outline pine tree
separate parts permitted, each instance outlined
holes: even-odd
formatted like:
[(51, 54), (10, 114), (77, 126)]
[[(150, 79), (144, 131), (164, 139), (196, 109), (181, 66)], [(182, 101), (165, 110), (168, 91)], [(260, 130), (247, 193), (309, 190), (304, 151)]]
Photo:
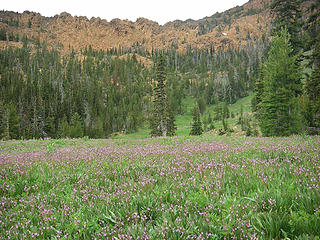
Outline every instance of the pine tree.
[(291, 37), (290, 41), (292, 45), (293, 49), (292, 54), (298, 53), (302, 48), (302, 38), (301, 34), (302, 20), (302, 15), (300, 7), (301, 7), (301, 0), (274, 0), (271, 6), (271, 10), (276, 16), (274, 30), (276, 34), (280, 33), (282, 28), (286, 28)]
[(202, 123), (200, 117), (200, 113), (199, 108), (196, 104), (193, 110), (193, 117), (192, 128), (190, 132), (190, 135), (201, 135), (203, 132)]
[(156, 136), (171, 136), (175, 135), (175, 130), (176, 128), (174, 124), (174, 118), (173, 111), (169, 109), (169, 103), (167, 95), (166, 82), (166, 64), (164, 55), (161, 53), (158, 60), (156, 68), (156, 82), (157, 80), (156, 86), (153, 91), (153, 109), (152, 113), (150, 117), (151, 136), (155, 137)]
[(300, 76), (299, 69), (296, 64), (297, 55), (291, 56), (293, 50), (290, 43), (290, 36), (286, 29), (282, 29), (279, 36), (276, 36), (272, 42), (268, 60), (265, 62), (263, 70), (263, 82), (264, 90), (262, 95), (262, 99), (259, 111), (259, 121), (262, 132), (264, 136), (285, 136), (297, 133), (299, 133), (301, 125), (300, 118), (300, 113), (296, 106), (298, 105), (297, 96), (297, 90), (301, 88)]

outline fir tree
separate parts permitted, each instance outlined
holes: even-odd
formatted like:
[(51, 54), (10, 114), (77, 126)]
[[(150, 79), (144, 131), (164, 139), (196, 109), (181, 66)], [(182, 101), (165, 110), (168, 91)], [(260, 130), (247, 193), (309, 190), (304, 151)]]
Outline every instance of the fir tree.
[(161, 53), (159, 57), (158, 62), (156, 68), (156, 82), (157, 80), (156, 86), (153, 91), (153, 109), (152, 114), (150, 118), (151, 136), (171, 136), (175, 135), (175, 129), (173, 111), (169, 109), (169, 103), (167, 95), (166, 82), (166, 64), (164, 55)]
[(274, 30), (275, 34), (280, 33), (282, 28), (286, 28), (291, 37), (290, 39), (291, 45), (292, 43), (293, 50), (291, 54), (295, 54), (299, 52), (302, 48), (302, 38), (301, 34), (302, 22), (302, 15), (300, 7), (301, 5), (301, 0), (274, 0), (271, 6), (271, 10), (276, 16)]
[(262, 99), (259, 111), (259, 119), (261, 130), (264, 136), (285, 136), (297, 133), (299, 133), (301, 125), (299, 115), (299, 111), (296, 107), (298, 102), (296, 93), (299, 88), (301, 89), (300, 76), (299, 69), (296, 64), (297, 55), (291, 56), (293, 50), (290, 43), (290, 36), (286, 29), (282, 29), (280, 35), (275, 37), (271, 45), (268, 59), (264, 65), (263, 72), (263, 90)]
[(203, 132), (202, 123), (200, 117), (200, 113), (199, 108), (196, 104), (193, 110), (193, 117), (192, 128), (190, 132), (190, 135), (201, 135)]

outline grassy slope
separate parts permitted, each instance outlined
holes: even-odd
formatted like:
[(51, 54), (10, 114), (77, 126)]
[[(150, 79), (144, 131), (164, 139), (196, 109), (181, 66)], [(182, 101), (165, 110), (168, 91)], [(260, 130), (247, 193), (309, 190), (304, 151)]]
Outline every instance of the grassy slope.
[[(188, 97), (183, 100), (183, 109), (185, 110), (185, 114), (176, 116), (177, 136), (188, 136), (191, 129), (192, 119), (192, 111), (195, 101), (196, 100), (192, 98)], [(230, 112), (233, 112), (236, 117), (232, 119), (228, 119), (228, 123), (230, 127), (235, 127), (238, 120), (238, 115), (240, 114), (241, 104), (244, 112), (251, 113), (251, 101), (253, 94), (244, 98), (240, 99), (235, 103), (230, 105), (229, 108)], [(149, 137), (150, 130), (146, 127), (138, 130), (138, 132), (130, 134), (119, 136), (114, 137), (120, 139), (140, 139)], [(211, 105), (206, 107), (207, 108), (205, 113), (203, 117), (208, 118), (209, 112), (213, 118), (214, 114), (214, 109), (217, 105)], [(216, 129), (223, 127), (221, 121), (214, 121), (214, 125)]]

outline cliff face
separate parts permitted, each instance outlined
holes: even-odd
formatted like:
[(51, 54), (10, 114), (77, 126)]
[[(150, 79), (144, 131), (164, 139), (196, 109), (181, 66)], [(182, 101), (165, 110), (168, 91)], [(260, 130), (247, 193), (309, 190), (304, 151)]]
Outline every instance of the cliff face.
[(0, 11), (0, 28), (6, 31), (7, 35), (13, 36), (17, 39), (25, 35), (30, 39), (39, 39), (47, 42), (49, 46), (58, 48), (64, 52), (69, 52), (72, 48), (77, 51), (91, 45), (93, 49), (100, 49), (104, 50), (119, 46), (124, 47), (140, 46), (148, 50), (155, 48), (161, 49), (174, 46), (180, 51), (186, 50), (187, 46), (200, 48), (237, 46), (243, 45), (252, 39), (260, 39), (264, 34), (269, 32), (270, 24), (271, 20), (269, 8), (271, 0), (251, 0), (243, 6), (238, 6), (222, 13), (217, 13), (211, 16), (198, 20), (175, 21), (166, 23), (162, 26), (155, 22), (144, 18), (140, 18), (133, 22), (126, 20), (114, 19), (109, 22), (105, 20), (98, 18), (74, 17), (69, 14), (64, 12), (53, 17), (44, 17), (37, 13), (26, 11), (22, 14), (5, 11)]

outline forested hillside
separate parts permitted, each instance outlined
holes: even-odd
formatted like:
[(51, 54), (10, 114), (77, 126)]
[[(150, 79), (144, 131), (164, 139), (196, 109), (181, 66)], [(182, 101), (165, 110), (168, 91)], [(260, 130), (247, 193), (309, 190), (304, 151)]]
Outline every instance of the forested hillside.
[[(115, 132), (129, 133), (135, 131), (147, 121), (150, 110), (152, 93), (154, 85), (155, 70), (153, 66), (146, 66), (137, 60), (137, 54), (130, 54), (120, 49), (114, 49), (107, 51), (94, 51), (89, 47), (77, 54), (73, 52), (67, 55), (62, 55), (56, 50), (49, 50), (45, 44), (33, 43), (25, 38), (22, 48), (7, 48), (0, 51), (1, 71), (1, 134), (3, 138), (74, 137), (88, 136), (93, 137), (106, 137)], [(184, 110), (181, 105), (182, 99), (189, 95), (208, 105), (221, 102), (232, 103), (236, 100), (247, 95), (252, 90), (259, 62), (265, 46), (263, 41), (259, 45), (249, 46), (241, 50), (230, 48), (226, 51), (220, 50), (216, 52), (212, 49), (189, 49), (181, 55), (175, 49), (165, 50), (168, 92), (170, 103), (176, 114), (183, 114)], [(140, 55), (154, 62), (158, 60), (159, 50), (154, 50)]]
[[(252, 104), (254, 116), (248, 119), (242, 111), (237, 122), (248, 135), (252, 134), (251, 125), (259, 124), (259, 128), (254, 129), (256, 135), (287, 135), (304, 133), (315, 134), (319, 133), (319, 40), (319, 1), (287, 1), (278, 0), (267, 2), (253, 0), (242, 6), (196, 21), (191, 20), (172, 22), (161, 26), (141, 18), (135, 23), (127, 22), (125, 28), (123, 20), (115, 20), (108, 23), (96, 19), (90, 20), (71, 16), (65, 13), (53, 18), (47, 18), (28, 12), (21, 14), (9, 12), (1, 12), (0, 38), (2, 47), (0, 54), (0, 139), (81, 137), (104, 138), (119, 133), (125, 134), (135, 132), (140, 128), (148, 128), (153, 107), (154, 91), (158, 84), (156, 65), (160, 55), (164, 56), (166, 93), (170, 108), (175, 116), (186, 114), (186, 107), (182, 103), (184, 99), (191, 98), (196, 102), (203, 120), (208, 123), (204, 116), (206, 107), (214, 105), (225, 106), (208, 116), (221, 121), (223, 128), (218, 133), (223, 134), (232, 132), (225, 120), (231, 115), (228, 111), (228, 105), (255, 92)], [(100, 37), (96, 34), (107, 32), (109, 37)], [(77, 38), (82, 34), (87, 34), (82, 40)], [(183, 33), (189, 36), (181, 38)], [(272, 126), (280, 126), (274, 130)], [(287, 14), (285, 19), (281, 14)]]

